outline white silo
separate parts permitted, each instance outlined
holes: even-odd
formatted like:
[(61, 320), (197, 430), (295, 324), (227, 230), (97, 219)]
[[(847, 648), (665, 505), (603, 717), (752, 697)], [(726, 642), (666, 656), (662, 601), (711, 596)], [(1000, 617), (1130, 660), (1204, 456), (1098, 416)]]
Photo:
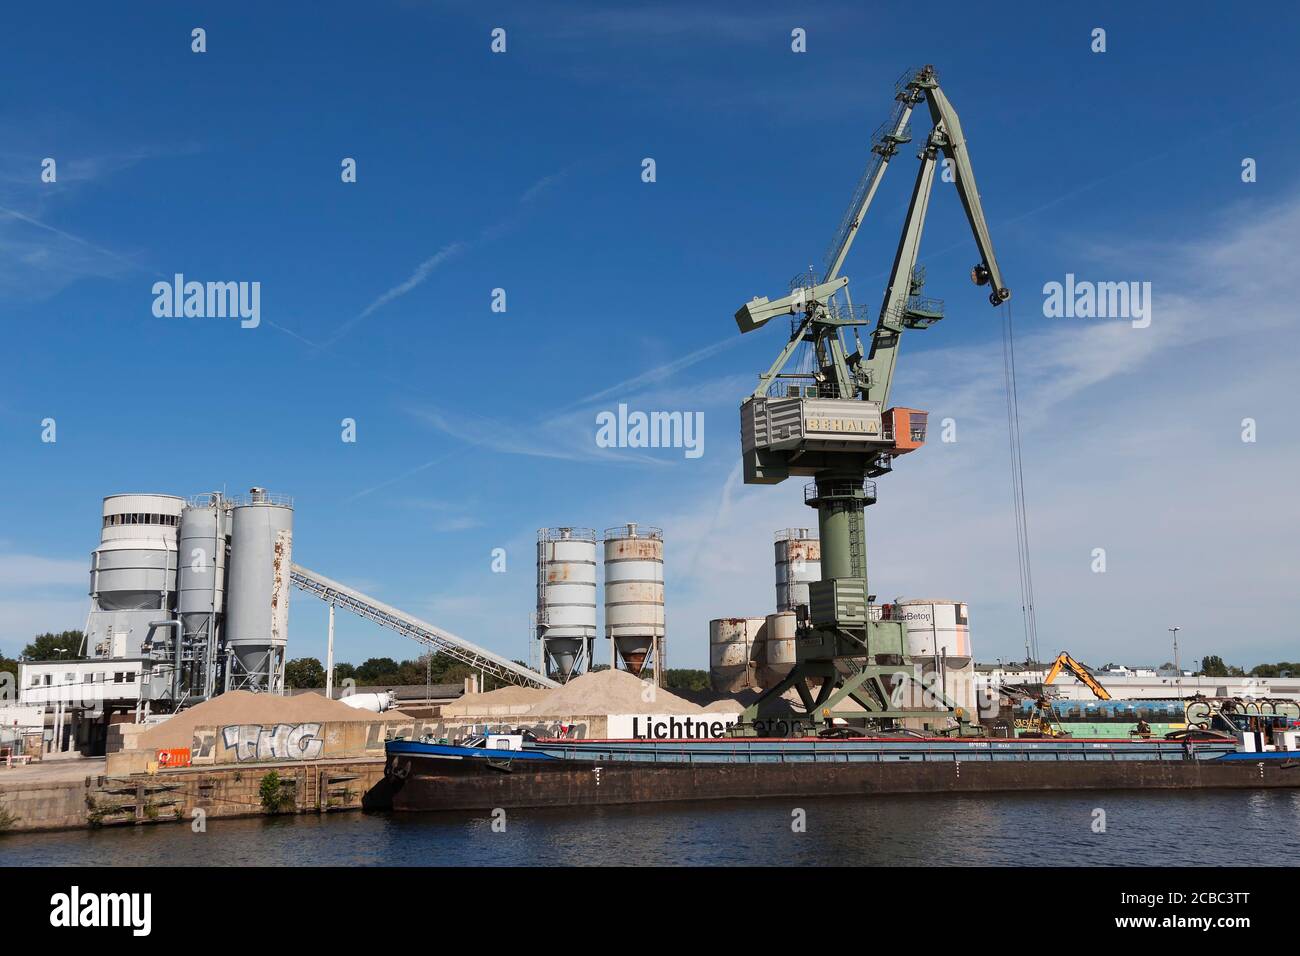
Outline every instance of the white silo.
[(285, 496), (271, 495), (261, 488), (253, 488), (248, 497), (235, 501), (231, 516), (231, 544), (226, 595), (226, 653), (224, 690), (241, 689), (279, 693), (283, 685), (292, 561), (292, 500)]
[(777, 532), (775, 538), (775, 557), (776, 607), (778, 612), (793, 611), (798, 605), (809, 605), (808, 583), (821, 580), (820, 542), (810, 530), (805, 528), (788, 528)]
[(176, 638), (171, 627), (154, 628), (158, 622), (171, 619), (176, 603), (177, 573), (177, 529), (185, 501), (177, 496), (154, 494), (117, 494), (103, 500), (101, 543), (92, 554), (90, 593), (92, 605), (87, 624), (85, 655), (96, 658), (167, 657)]
[(897, 599), (893, 604), (892, 620), (903, 621), (909, 655), (916, 658), (942, 656), (965, 661), (971, 659), (971, 649), (967, 604), (939, 599)]
[(662, 680), (664, 627), (663, 535), (660, 529), (628, 524), (607, 530), (604, 535), (605, 611), (606, 638), (611, 640), (611, 666), (615, 666), (615, 650), (631, 673), (641, 675), (647, 663), (652, 661), (657, 681)]
[(215, 694), (220, 660), (218, 654), (224, 630), (226, 571), (229, 542), (230, 505), (219, 492), (191, 499), (181, 515), (179, 531), (178, 614), (181, 621), (183, 652), (181, 687), (186, 698), (205, 698)]
[(903, 622), (908, 654), (920, 668), (923, 686), (932, 686), (965, 711), (968, 719), (975, 719), (977, 698), (975, 693), (974, 670), (970, 636), (968, 607), (965, 603), (941, 599), (896, 599), (891, 610), (891, 619)]
[(550, 677), (563, 683), (573, 675), (592, 665), (594, 640), (597, 632), (596, 591), (597, 542), (594, 529), (562, 527), (539, 530), (537, 544), (537, 596), (536, 635), (544, 650), (543, 659)]

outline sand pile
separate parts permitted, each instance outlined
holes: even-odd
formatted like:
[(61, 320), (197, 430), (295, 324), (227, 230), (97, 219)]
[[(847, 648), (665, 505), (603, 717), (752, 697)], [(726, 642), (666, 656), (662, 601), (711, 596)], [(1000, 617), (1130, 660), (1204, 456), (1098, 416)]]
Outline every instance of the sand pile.
[(443, 705), (440, 714), (445, 717), (452, 716), (505, 716), (525, 713), (552, 693), (550, 689), (513, 686), (508, 686), (484, 693), (465, 695), (450, 704)]
[(191, 746), (194, 729), (198, 727), (243, 724), (273, 725), (278, 723), (295, 724), (307, 722), (340, 722), (403, 719), (396, 711), (380, 714), (357, 709), (314, 693), (300, 694), (287, 697), (243, 691), (230, 691), (178, 714), (139, 736), (137, 746), (142, 749), (178, 748)]
[[(553, 691), (527, 711), (528, 716), (543, 717), (559, 717), (606, 714), (697, 714), (703, 712), (702, 708), (661, 688), (653, 688), (628, 672), (616, 670), (605, 670), (578, 676), (562, 687)], [(654, 696), (647, 700), (652, 691)]]
[(745, 707), (740, 701), (732, 699), (723, 699), (712, 702), (703, 708), (704, 712), (717, 713), (740, 713), (744, 711)]

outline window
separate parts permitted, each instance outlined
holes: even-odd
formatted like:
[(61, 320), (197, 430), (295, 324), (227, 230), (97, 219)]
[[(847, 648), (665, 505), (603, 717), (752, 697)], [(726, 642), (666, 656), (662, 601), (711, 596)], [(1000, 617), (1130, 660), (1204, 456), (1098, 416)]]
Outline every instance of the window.
[(32, 674), (31, 677), (30, 686), (39, 686), (41, 682), (41, 675), (37, 674)]
[(48, 673), (43, 675), (43, 682), (44, 686), (50, 686), (52, 683), (52, 675)]

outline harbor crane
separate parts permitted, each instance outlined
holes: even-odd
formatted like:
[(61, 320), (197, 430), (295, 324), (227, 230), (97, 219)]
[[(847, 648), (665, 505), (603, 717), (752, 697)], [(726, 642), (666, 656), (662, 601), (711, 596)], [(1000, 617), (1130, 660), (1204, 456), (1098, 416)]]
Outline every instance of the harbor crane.
[[(805, 487), (805, 503), (818, 510), (822, 578), (809, 586), (809, 604), (798, 609), (797, 662), (787, 677), (766, 691), (742, 718), (760, 726), (776, 711), (781, 694), (794, 687), (811, 722), (838, 716), (862, 718), (862, 713), (836, 714), (836, 707), (851, 697), (877, 722), (919, 715), (897, 706), (898, 675), (910, 661), (902, 622), (889, 620), (868, 591), (864, 509), (876, 501), (875, 478), (890, 471), (895, 458), (919, 448), (925, 441), (927, 414), (922, 410), (888, 406), (903, 331), (928, 328), (943, 318), (943, 302), (924, 296), (925, 270), (917, 268), (919, 247), (937, 167), (950, 170), (981, 257), (970, 273), (975, 284), (989, 288), (989, 300), (995, 307), (1010, 298), (995, 256), (960, 121), (941, 88), (932, 65), (905, 74), (897, 83), (894, 114), (873, 134), (870, 159), (831, 245), (820, 278), (811, 268), (791, 281), (788, 294), (779, 298), (756, 297), (736, 311), (735, 320), (742, 334), (757, 330), (778, 316), (793, 316), (790, 339), (740, 409), (745, 483), (774, 485), (794, 475), (814, 478)], [(866, 349), (858, 333), (873, 320), (852, 305), (846, 276), (839, 274), (888, 166), (902, 145), (910, 142), (910, 121), (914, 108), (925, 100), (933, 126), (918, 154), (920, 165), (885, 293)], [(939, 693), (939, 700), (965, 727), (967, 715)], [(802, 345), (805, 368), (787, 373), (786, 367)]]

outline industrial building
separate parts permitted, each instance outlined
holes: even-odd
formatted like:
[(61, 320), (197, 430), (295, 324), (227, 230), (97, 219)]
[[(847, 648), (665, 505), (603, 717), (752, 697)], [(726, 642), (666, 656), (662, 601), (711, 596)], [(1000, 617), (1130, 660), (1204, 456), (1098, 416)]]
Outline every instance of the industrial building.
[(91, 553), (90, 606), (82, 647), (64, 649), (79, 659), (21, 663), (21, 703), (50, 708), (53, 714), (51, 750), (102, 752), (112, 722), (136, 722), (149, 713), (171, 712), (234, 688), (279, 694), (283, 689), (292, 549), (293, 501), (255, 486), (245, 497), (229, 498), (218, 492), (189, 499), (163, 494), (116, 494), (104, 498), (99, 546)]
[(330, 605), (327, 695), (332, 695), (333, 618), (338, 606), (473, 667), (477, 674), (527, 686), (555, 688), (559, 683), (429, 623), (293, 563), (293, 500), (254, 486), (245, 497), (229, 497), (216, 492), (188, 499), (166, 494), (116, 494), (104, 498), (99, 545), (90, 557), (90, 607), (81, 647), (61, 648), (67, 659), (19, 662), (19, 708), (6, 710), (9, 753), (19, 745), (30, 752), (32, 737), (40, 741), (37, 752), (104, 754), (113, 724), (134, 724), (180, 711), (231, 690), (283, 695), (288, 638), (289, 591), (294, 586)]

